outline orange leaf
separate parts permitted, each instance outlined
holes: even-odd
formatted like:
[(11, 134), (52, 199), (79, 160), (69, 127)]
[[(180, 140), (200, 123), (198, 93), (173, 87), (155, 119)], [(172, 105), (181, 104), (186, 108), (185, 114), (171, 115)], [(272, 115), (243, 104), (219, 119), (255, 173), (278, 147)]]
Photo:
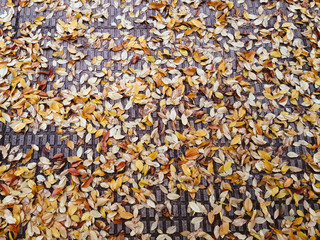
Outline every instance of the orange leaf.
[(290, 186), (293, 182), (293, 179), (292, 178), (288, 178), (284, 183), (283, 185), (285, 188)]
[(227, 222), (222, 222), (224, 223), (220, 226), (219, 231), (220, 236), (223, 236), (229, 233), (229, 223)]
[(195, 73), (197, 69), (198, 68), (193, 67), (192, 68), (188, 68), (183, 70), (185, 74), (189, 76), (193, 76)]
[(74, 148), (74, 142), (70, 140), (68, 140), (67, 145), (72, 151)]
[(129, 212), (120, 212), (119, 214), (121, 218), (125, 219), (129, 219), (133, 218), (133, 214)]
[(156, 3), (157, 2), (153, 2), (149, 4), (149, 7), (152, 9), (160, 9), (164, 6), (165, 6), (164, 2)]
[(213, 224), (214, 220), (215, 217), (213, 212), (212, 211), (208, 213), (208, 219), (210, 224)]
[(194, 148), (191, 148), (186, 151), (186, 158), (189, 159), (193, 160), (198, 158), (199, 154), (198, 150), (195, 146)]
[(123, 46), (122, 45), (118, 45), (114, 47), (111, 49), (111, 50), (116, 52), (122, 50), (123, 48)]

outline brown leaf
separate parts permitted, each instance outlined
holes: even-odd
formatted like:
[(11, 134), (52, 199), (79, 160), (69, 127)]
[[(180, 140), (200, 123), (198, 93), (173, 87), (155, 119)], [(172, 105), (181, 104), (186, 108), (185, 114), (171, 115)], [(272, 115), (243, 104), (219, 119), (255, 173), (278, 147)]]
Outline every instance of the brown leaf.
[(106, 132), (103, 137), (100, 143), (100, 146), (102, 150), (103, 150), (106, 154), (108, 149), (107, 146), (107, 141), (109, 137), (110, 133), (108, 132)]
[(134, 54), (130, 62), (132, 64), (134, 64), (139, 60), (140, 56), (138, 54)]
[(45, 79), (41, 81), (38, 81), (39, 87), (40, 90), (44, 90), (47, 86), (47, 81), (48, 83), (47, 79)]

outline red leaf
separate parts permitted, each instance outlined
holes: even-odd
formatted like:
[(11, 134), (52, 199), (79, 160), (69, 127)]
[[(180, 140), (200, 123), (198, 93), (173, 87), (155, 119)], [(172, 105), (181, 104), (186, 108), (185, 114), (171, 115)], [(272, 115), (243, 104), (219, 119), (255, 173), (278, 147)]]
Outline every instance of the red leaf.
[(119, 172), (124, 166), (125, 168), (126, 163), (123, 161), (124, 162), (120, 162), (117, 166), (116, 168)]
[(107, 150), (107, 141), (109, 137), (110, 133), (108, 132), (106, 132), (103, 137), (100, 143), (101, 148), (106, 154)]
[(49, 72), (49, 76), (50, 78), (53, 74), (53, 69), (54, 68), (50, 67)]
[(105, 133), (102, 139), (103, 142), (106, 142), (108, 139), (110, 134), (109, 131)]
[(4, 191), (6, 195), (9, 195), (10, 194), (10, 190), (8, 186), (5, 184), (0, 184), (0, 188)]
[(44, 80), (40, 81), (42, 82), (38, 81), (39, 87), (40, 90), (44, 90), (47, 86), (47, 80), (46, 79)]
[(53, 197), (57, 195), (61, 190), (62, 192), (63, 187), (58, 187), (60, 188), (57, 188), (53, 191), (51, 196)]
[(57, 153), (59, 154), (55, 154), (53, 157), (53, 159), (55, 159), (63, 157), (65, 155), (62, 153)]
[(116, 240), (124, 240), (125, 239), (125, 235), (124, 231), (121, 231), (117, 237), (116, 236)]
[(67, 172), (71, 173), (71, 174), (76, 176), (81, 174), (79, 171), (74, 168), (71, 168), (67, 170), (69, 171)]
[(90, 185), (93, 181), (93, 177), (91, 175), (91, 177), (86, 180), (86, 181), (82, 186), (82, 188), (86, 188), (90, 186)]
[(79, 166), (82, 162), (83, 161), (77, 161), (73, 163), (72, 162), (71, 167), (73, 167), (74, 168)]

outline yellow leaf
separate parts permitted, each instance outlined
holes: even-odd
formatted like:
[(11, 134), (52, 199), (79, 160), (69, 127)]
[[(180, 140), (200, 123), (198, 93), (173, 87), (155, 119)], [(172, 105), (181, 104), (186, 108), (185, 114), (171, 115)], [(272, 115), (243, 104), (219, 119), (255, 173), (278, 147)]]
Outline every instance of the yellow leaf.
[(292, 24), (288, 22), (284, 23), (283, 22), (282, 28), (290, 27)]
[(234, 4), (234, 2), (232, 1), (228, 1), (226, 2), (229, 9), (230, 10), (233, 8)]
[(243, 15), (244, 19), (247, 19), (245, 20), (249, 21), (249, 13), (246, 11), (244, 11)]
[(70, 27), (72, 29), (76, 29), (78, 25), (77, 20), (75, 20), (71, 22)]
[(23, 88), (26, 88), (26, 83), (25, 79), (24, 79), (21, 77), (15, 77), (12, 81), (12, 83), (16, 83), (16, 85), (19, 81), (21, 85)]
[(282, 174), (285, 174), (290, 168), (288, 165), (284, 165), (281, 169)]
[(188, 51), (183, 49), (181, 49), (179, 50), (182, 55), (184, 56), (188, 56)]
[(191, 176), (191, 172), (188, 166), (184, 164), (182, 164), (181, 167), (183, 171), (186, 176)]
[(271, 54), (270, 55), (273, 57), (280, 58), (281, 57), (281, 53), (278, 51), (273, 51), (269, 53)]
[(201, 129), (197, 131), (193, 134), (199, 137), (203, 137), (207, 135), (207, 131), (203, 129)]
[(286, 196), (287, 194), (284, 192), (280, 192), (276, 197), (280, 199)]
[(176, 167), (175, 169), (174, 165), (170, 165), (170, 172), (174, 172), (175, 174), (176, 171)]
[(58, 230), (54, 227), (52, 227), (51, 230), (52, 234), (54, 237), (59, 239), (60, 238), (60, 234)]
[(241, 135), (238, 135), (236, 136), (232, 139), (231, 144), (232, 145), (238, 144), (241, 140)]
[(76, 222), (80, 222), (80, 219), (78, 215), (73, 215), (72, 214), (71, 219)]
[(19, 176), (28, 171), (29, 170), (25, 167), (19, 167), (14, 173), (15, 176)]
[[(187, 36), (193, 33), (194, 30), (191, 28), (190, 28), (186, 30), (184, 34)], [(200, 62), (201, 61), (199, 57), (198, 59), (194, 59), (198, 62)]]
[(122, 185), (122, 177), (121, 177), (117, 178), (117, 180), (115, 182), (115, 190), (118, 190)]
[(7, 169), (6, 165), (1, 165), (0, 170), (0, 174), (1, 174), (7, 170)]
[(35, 18), (35, 22), (41, 22), (46, 18), (42, 16), (37, 16), (39, 17)]
[(220, 99), (223, 99), (224, 97), (224, 95), (223, 94), (219, 92), (215, 92), (215, 96)]
[(267, 152), (260, 150), (259, 149), (258, 153), (260, 157), (264, 160), (271, 160), (271, 157)]
[(261, 209), (265, 216), (266, 216), (270, 215), (267, 208), (267, 203), (265, 202), (260, 202), (260, 205)]
[(138, 142), (137, 145), (137, 150), (139, 153), (142, 152), (143, 148), (143, 146), (142, 142)]
[(264, 96), (269, 100), (274, 100), (275, 99), (274, 96), (273, 96), (269, 93), (264, 93)]
[(51, 109), (55, 111), (56, 112), (60, 112), (60, 108), (59, 103), (58, 103), (54, 101), (53, 101), (51, 105)]
[(142, 160), (137, 160), (135, 163), (136, 168), (141, 172), (143, 169), (143, 164)]
[(279, 188), (278, 187), (274, 187), (272, 190), (272, 196), (274, 196), (279, 192)]
[(224, 167), (224, 171), (226, 171), (231, 168), (232, 164), (232, 162), (230, 161), (228, 161), (224, 164), (223, 169)]
[(180, 133), (178, 132), (176, 132), (176, 135), (179, 140), (185, 141), (186, 139), (186, 137)]
[(24, 123), (20, 123), (16, 125), (13, 130), (15, 131), (13, 132), (19, 132), (27, 125)]
[(156, 159), (157, 155), (158, 157), (158, 152), (154, 152), (148, 155), (151, 159), (152, 160)]
[(101, 129), (97, 130), (95, 134), (95, 138), (97, 138), (103, 135), (105, 130), (104, 129)]
[(148, 61), (152, 63), (156, 61), (154, 57), (152, 56), (148, 56), (146, 57), (147, 61)]
[(81, 220), (84, 221), (90, 220), (91, 217), (90, 212), (85, 212), (82, 216)]
[(270, 172), (272, 172), (273, 168), (273, 166), (269, 161), (265, 160), (264, 163), (265, 169)]
[(74, 148), (74, 142), (70, 140), (67, 141), (67, 145), (72, 151)]
[(300, 217), (304, 217), (304, 213), (300, 210), (297, 210), (297, 213)]
[(305, 234), (301, 231), (297, 231), (297, 235), (303, 240), (311, 240), (311, 238), (310, 238)]
[(68, 209), (68, 213), (70, 216), (74, 215), (74, 214), (77, 210), (77, 206), (73, 205), (71, 205)]
[(293, 197), (295, 202), (295, 205), (298, 206), (299, 204), (299, 195), (295, 193), (294, 193)]
[(164, 99), (163, 98), (160, 102), (160, 107), (162, 107), (166, 105), (166, 100)]
[(191, 22), (192, 24), (199, 28), (202, 28), (203, 27), (203, 23), (200, 21), (196, 19), (192, 19)]

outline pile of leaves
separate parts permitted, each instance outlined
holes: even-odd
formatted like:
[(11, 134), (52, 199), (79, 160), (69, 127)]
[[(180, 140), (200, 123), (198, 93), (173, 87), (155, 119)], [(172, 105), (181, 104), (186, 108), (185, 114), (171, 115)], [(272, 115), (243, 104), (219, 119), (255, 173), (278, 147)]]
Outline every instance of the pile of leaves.
[(320, 211), (319, 207), (320, 181), (320, 74), (320, 1), (298, 0), (275, 1), (179, 0), (162, 1), (126, 0), (60, 0), (1, 1), (0, 20), (0, 120), (2, 124), (0, 174), (0, 239), (178, 239), (320, 239)]

